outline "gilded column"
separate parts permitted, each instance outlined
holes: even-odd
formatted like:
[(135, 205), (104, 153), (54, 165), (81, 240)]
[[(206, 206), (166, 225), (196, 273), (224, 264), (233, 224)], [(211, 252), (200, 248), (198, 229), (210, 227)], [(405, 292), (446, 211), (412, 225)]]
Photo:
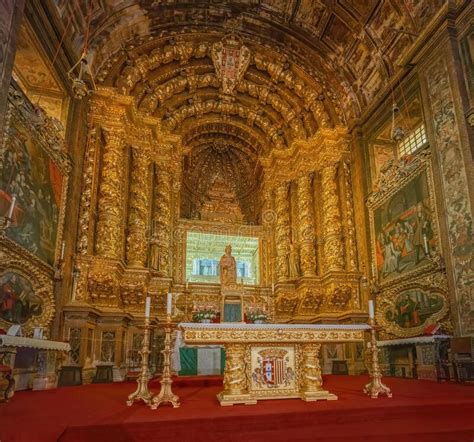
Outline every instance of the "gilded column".
[(286, 182), (275, 189), (275, 210), (276, 214), (275, 231), (276, 261), (276, 275), (278, 281), (287, 281), (289, 271), (288, 264), (288, 260), (290, 241), (290, 227), (288, 185)]
[(324, 264), (325, 271), (340, 271), (344, 270), (344, 248), (342, 240), (342, 230), (341, 219), (338, 202), (339, 202), (336, 177), (337, 173), (337, 164), (334, 163), (323, 168), (321, 174), (322, 197), (323, 237), (324, 242), (323, 247)]
[(155, 167), (155, 178), (153, 224), (153, 230), (152, 249), (150, 265), (153, 269), (158, 271), (164, 276), (170, 276), (170, 249), (171, 227), (171, 179), (169, 171), (162, 167)]
[(302, 358), (301, 365), (301, 380), (300, 391), (301, 399), (308, 401), (314, 401), (323, 399), (330, 400), (337, 400), (337, 396), (327, 391), (322, 388), (323, 381), (319, 359), (321, 344), (317, 343), (308, 343), (300, 345), (300, 350)]
[(150, 193), (150, 178), (149, 155), (148, 151), (144, 147), (132, 147), (131, 170), (131, 176), (129, 212), (128, 217), (127, 254), (127, 262), (130, 266), (139, 267), (145, 267), (147, 260), (147, 253), (148, 243), (147, 239), (148, 225), (148, 204)]
[(314, 276), (316, 272), (315, 236), (314, 219), (314, 210), (311, 189), (311, 175), (306, 175), (299, 178), (297, 182), (297, 197), (299, 229), (300, 255), (300, 262), (301, 272), (303, 276)]
[(346, 270), (353, 272), (358, 271), (356, 236), (354, 218), (354, 207), (352, 187), (351, 168), (350, 159), (346, 159), (342, 161), (343, 173), (344, 199), (344, 226), (345, 236), (346, 264)]
[(124, 213), (124, 185), (123, 181), (124, 169), (124, 156), (123, 135), (122, 131), (116, 130), (103, 130), (106, 142), (103, 152), (99, 190), (98, 207), (98, 216), (96, 242), (96, 252), (100, 256), (118, 259), (122, 258), (124, 234), (123, 223)]
[(80, 204), (77, 244), (77, 250), (79, 254), (88, 254), (91, 217), (91, 207), (93, 188), (94, 174), (94, 170), (96, 162), (96, 148), (97, 144), (96, 139), (96, 128), (91, 128), (88, 134), (88, 138), (86, 148), (86, 152), (83, 169), (83, 179)]

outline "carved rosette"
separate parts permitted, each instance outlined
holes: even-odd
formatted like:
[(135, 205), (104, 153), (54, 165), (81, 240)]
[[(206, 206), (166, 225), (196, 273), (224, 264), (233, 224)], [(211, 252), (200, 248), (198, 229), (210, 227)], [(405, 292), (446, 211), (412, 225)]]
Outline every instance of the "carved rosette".
[(298, 179), (297, 184), (297, 194), (299, 218), (299, 230), (300, 252), (300, 265), (303, 276), (314, 276), (316, 272), (316, 256), (314, 244), (315, 244), (315, 232), (313, 215), (314, 211), (311, 190), (311, 175), (306, 175)]
[(103, 153), (99, 191), (98, 216), (96, 246), (96, 251), (99, 256), (119, 259), (122, 257), (123, 245), (123, 228), (124, 174), (124, 156), (123, 133), (116, 129), (111, 130), (104, 130), (106, 142)]
[(345, 194), (344, 203), (344, 223), (345, 239), (346, 261), (347, 270), (354, 272), (358, 270), (357, 253), (356, 236), (354, 218), (354, 208), (352, 186), (350, 159), (345, 159), (342, 163)]
[(97, 140), (96, 136), (97, 132), (95, 128), (91, 128), (89, 132), (87, 141), (86, 154), (84, 162), (83, 177), (83, 183), (81, 197), (79, 218), (77, 248), (78, 253), (83, 255), (87, 254), (89, 246), (89, 237), (91, 217), (91, 210), (95, 164)]
[(276, 273), (278, 281), (285, 281), (288, 277), (288, 261), (290, 232), (290, 221), (289, 214), (290, 210), (289, 206), (288, 187), (286, 183), (276, 188), (275, 193), (275, 208), (276, 216), (275, 231), (276, 255)]
[(323, 249), (325, 269), (327, 271), (340, 271), (344, 270), (344, 248), (342, 240), (342, 230), (341, 219), (338, 202), (339, 202), (336, 178), (337, 172), (337, 164), (332, 164), (322, 169), (321, 176), (321, 184), (323, 192), (322, 201), (323, 235), (324, 245)]
[(159, 270), (165, 276), (170, 275), (170, 246), (171, 224), (171, 178), (169, 172), (163, 167), (156, 167), (156, 173), (154, 197), (153, 230), (153, 241), (156, 245), (158, 252), (156, 270)]
[(226, 344), (225, 347), (226, 356), (224, 376), (224, 394), (235, 395), (240, 395), (248, 393), (248, 386), (245, 368), (245, 345), (241, 344)]
[(149, 156), (147, 151), (142, 147), (132, 147), (132, 157), (131, 178), (129, 212), (128, 217), (127, 254), (127, 261), (130, 266), (139, 267), (144, 267), (146, 264), (148, 241), (147, 243), (148, 221), (148, 203), (150, 192), (150, 179)]

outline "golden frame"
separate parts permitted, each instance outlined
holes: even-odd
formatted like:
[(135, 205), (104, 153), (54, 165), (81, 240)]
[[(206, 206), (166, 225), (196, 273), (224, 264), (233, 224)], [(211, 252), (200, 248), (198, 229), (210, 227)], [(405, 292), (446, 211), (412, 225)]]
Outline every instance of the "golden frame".
[[(370, 238), (370, 251), (371, 261), (375, 266), (376, 260), (376, 249), (375, 212), (381, 205), (385, 203), (408, 184), (418, 177), (425, 173), (428, 187), (428, 196), (431, 210), (434, 215), (431, 220), (433, 234), (436, 244), (438, 256), (442, 252), (439, 231), (439, 227), (437, 213), (437, 206), (435, 196), (433, 174), (429, 151), (427, 150), (421, 152), (410, 161), (404, 162), (403, 160), (397, 165), (393, 165), (387, 172), (385, 177), (382, 177), (382, 182), (380, 190), (369, 195), (367, 202), (369, 216)], [(429, 260), (425, 264), (385, 281), (381, 281), (376, 271), (371, 270), (372, 275), (381, 288), (386, 288), (391, 287), (403, 280), (420, 276), (434, 270), (437, 266), (434, 260)]]
[(4, 152), (10, 139), (9, 130), (15, 122), (18, 123), (30, 132), (35, 142), (57, 166), (62, 176), (61, 199), (58, 209), (58, 218), (56, 238), (52, 266), (37, 256), (6, 236), (5, 228), (2, 225), (2, 231), (0, 237), (0, 245), (14, 245), (22, 249), (24, 258), (30, 261), (32, 265), (37, 265), (41, 263), (51, 269), (57, 268), (59, 264), (63, 237), (64, 222), (69, 181), (69, 174), (72, 168), (72, 164), (70, 159), (66, 152), (63, 136), (59, 130), (56, 122), (53, 118), (48, 117), (42, 110), (40, 116), (42, 122), (35, 125), (28, 119), (32, 117), (30, 108), (28, 109), (29, 100), (19, 87), (12, 83), (9, 93), (9, 99), (8, 108), (5, 120), (5, 125), (3, 145), (1, 150)]

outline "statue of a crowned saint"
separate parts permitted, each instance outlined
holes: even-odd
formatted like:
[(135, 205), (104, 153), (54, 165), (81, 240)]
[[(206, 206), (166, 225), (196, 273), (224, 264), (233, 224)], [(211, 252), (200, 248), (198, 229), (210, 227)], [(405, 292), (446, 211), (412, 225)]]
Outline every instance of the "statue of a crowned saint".
[(222, 288), (235, 288), (237, 280), (237, 270), (235, 258), (232, 255), (232, 246), (228, 244), (225, 248), (225, 253), (221, 258), (219, 263), (220, 271), (220, 280)]

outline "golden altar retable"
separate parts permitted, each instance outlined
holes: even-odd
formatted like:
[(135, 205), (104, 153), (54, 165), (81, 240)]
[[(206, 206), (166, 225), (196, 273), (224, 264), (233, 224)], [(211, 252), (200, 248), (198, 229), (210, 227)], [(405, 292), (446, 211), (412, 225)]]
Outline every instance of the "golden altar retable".
[(223, 385), (225, 389), (216, 396), (222, 406), (237, 404), (256, 404), (257, 400), (291, 398), (300, 398), (306, 401), (329, 400), (336, 400), (337, 396), (323, 389), (319, 355), (322, 344), (364, 341), (364, 334), (371, 326), (364, 324), (343, 325), (319, 324), (254, 324), (232, 323), (209, 324), (193, 323), (181, 323), (178, 327), (182, 333), (185, 344), (196, 345), (222, 344), (225, 348), (226, 358)]

